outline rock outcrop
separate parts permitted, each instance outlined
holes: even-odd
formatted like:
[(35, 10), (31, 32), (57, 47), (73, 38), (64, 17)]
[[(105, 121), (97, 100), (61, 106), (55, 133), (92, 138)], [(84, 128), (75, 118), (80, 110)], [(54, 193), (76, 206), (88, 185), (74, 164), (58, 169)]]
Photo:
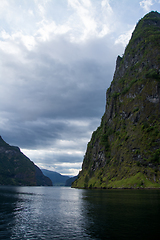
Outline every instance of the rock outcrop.
[(150, 12), (139, 21), (133, 33), (130, 41), (125, 50), (123, 57), (118, 56), (116, 63), (116, 67), (112, 83), (108, 89), (106, 95), (106, 109), (101, 121), (101, 124), (95, 132), (93, 132), (91, 140), (88, 144), (86, 153), (83, 161), (82, 170), (79, 174), (79, 178), (73, 183), (73, 187), (84, 188), (145, 188), (160, 187), (160, 14), (157, 12)]
[(28, 158), (22, 153), (18, 147), (12, 146), (11, 146), (4, 141), (0, 135), (0, 185), (7, 185), (28, 186), (52, 186), (52, 182), (51, 181), (48, 177), (44, 176), (41, 170)]

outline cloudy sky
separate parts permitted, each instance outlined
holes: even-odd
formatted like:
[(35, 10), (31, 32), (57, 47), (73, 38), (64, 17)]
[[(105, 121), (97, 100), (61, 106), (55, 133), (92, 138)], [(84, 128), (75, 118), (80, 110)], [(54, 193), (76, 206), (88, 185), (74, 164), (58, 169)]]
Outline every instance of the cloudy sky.
[(0, 114), (0, 134), (5, 141), (9, 144), (19, 146), (22, 152), (41, 168), (56, 171), (62, 174), (69, 175), (76, 175), (80, 170), (87, 145), (92, 133), (99, 125), (105, 109), (105, 97), (106, 91), (112, 80), (117, 56), (123, 54), (125, 47), (138, 20), (151, 10), (160, 11), (160, 0), (83, 0), (0, 0)]

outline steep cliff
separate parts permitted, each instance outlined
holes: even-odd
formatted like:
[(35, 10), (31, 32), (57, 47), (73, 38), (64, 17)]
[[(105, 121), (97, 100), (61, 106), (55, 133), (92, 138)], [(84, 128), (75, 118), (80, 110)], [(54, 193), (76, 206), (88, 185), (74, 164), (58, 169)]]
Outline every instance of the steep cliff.
[(91, 140), (88, 144), (86, 153), (83, 162), (82, 169), (77, 180), (73, 183), (73, 187), (86, 188), (141, 188), (160, 187), (160, 14), (157, 12), (150, 12), (139, 21), (133, 33), (130, 41), (125, 50), (123, 57), (118, 56), (116, 63), (116, 67), (112, 83), (108, 89), (106, 95), (106, 109), (101, 121), (101, 124), (95, 132), (93, 132)]
[(45, 186), (52, 186), (52, 183), (50, 179), (43, 175), (43, 174), (39, 168), (28, 158), (22, 153), (18, 147), (11, 146), (4, 141), (0, 135), (0, 185), (11, 185), (32, 186), (40, 186), (38, 185)]

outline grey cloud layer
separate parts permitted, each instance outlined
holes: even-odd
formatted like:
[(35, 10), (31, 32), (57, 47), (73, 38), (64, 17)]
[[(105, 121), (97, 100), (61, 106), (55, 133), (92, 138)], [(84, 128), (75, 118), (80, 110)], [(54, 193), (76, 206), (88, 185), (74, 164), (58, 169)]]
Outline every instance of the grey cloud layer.
[[(17, 145), (25, 151), (34, 162), (48, 168), (53, 168), (62, 173), (68, 169), (68, 173), (72, 169), (80, 168), (78, 164), (82, 162), (86, 147), (92, 133), (98, 126), (105, 109), (105, 93), (112, 80), (115, 67), (116, 58), (118, 54), (122, 54), (128, 37), (136, 22), (144, 13), (143, 9), (151, 7), (151, 4), (147, 5), (150, 1), (111, 1), (105, 0), (101, 1), (97, 0), (93, 1), (70, 0), (66, 1), (57, 0), (49, 1), (44, 0), (36, 1), (21, 1), (21, 6), (19, 1), (13, 0), (14, 1), (3, 0), (1, 4), (0, 15), (1, 26), (0, 33), (0, 70), (1, 74), (0, 79), (0, 133), (6, 142)], [(159, 6), (158, 1), (152, 1), (155, 5), (155, 7)]]
[[(48, 43), (39, 44), (35, 51), (30, 52), (21, 47), (20, 52), (19, 61), (12, 55), (3, 54), (4, 57), (3, 68), (5, 78), (2, 77), (1, 81), (2, 85), (0, 99), (4, 103), (0, 107), (2, 113), (1, 117), (7, 118), (7, 129), (1, 128), (1, 132), (8, 140), (10, 135), (10, 140), (13, 137), (15, 143), (23, 148), (32, 148), (43, 145), (50, 145), (50, 140), (61, 138), (63, 134), (67, 129), (65, 122), (54, 122), (50, 120), (56, 119), (65, 120), (95, 118), (101, 117), (104, 111), (105, 103), (105, 95), (106, 87), (112, 79), (112, 73), (115, 61), (114, 54), (110, 55), (110, 46), (108, 41), (105, 50), (106, 56), (101, 57), (102, 53), (101, 39), (94, 40), (89, 42), (85, 45), (72, 44), (63, 39), (53, 40)], [(70, 134), (73, 134), (70, 126)], [(108, 65), (104, 62), (108, 60)], [(77, 134), (80, 134), (78, 130), (77, 128)]]

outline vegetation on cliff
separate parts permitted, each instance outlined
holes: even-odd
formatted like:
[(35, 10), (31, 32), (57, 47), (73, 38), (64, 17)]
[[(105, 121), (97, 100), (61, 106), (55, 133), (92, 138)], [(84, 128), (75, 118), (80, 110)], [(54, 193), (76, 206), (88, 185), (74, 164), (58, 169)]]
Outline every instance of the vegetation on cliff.
[(0, 185), (8, 185), (35, 186), (51, 186), (52, 184), (51, 180), (48, 177), (44, 176), (40, 169), (28, 158), (22, 153), (18, 147), (12, 146), (11, 146), (4, 141), (0, 135)]
[(106, 110), (101, 120), (101, 124), (95, 132), (93, 132), (91, 140), (88, 144), (86, 153), (83, 162), (82, 169), (77, 180), (73, 183), (72, 187), (85, 188), (147, 188), (160, 187), (160, 14), (157, 12), (150, 12), (139, 21), (133, 33), (130, 41), (125, 50), (123, 57), (118, 56), (116, 64), (116, 68), (112, 83), (108, 89), (106, 95)]

